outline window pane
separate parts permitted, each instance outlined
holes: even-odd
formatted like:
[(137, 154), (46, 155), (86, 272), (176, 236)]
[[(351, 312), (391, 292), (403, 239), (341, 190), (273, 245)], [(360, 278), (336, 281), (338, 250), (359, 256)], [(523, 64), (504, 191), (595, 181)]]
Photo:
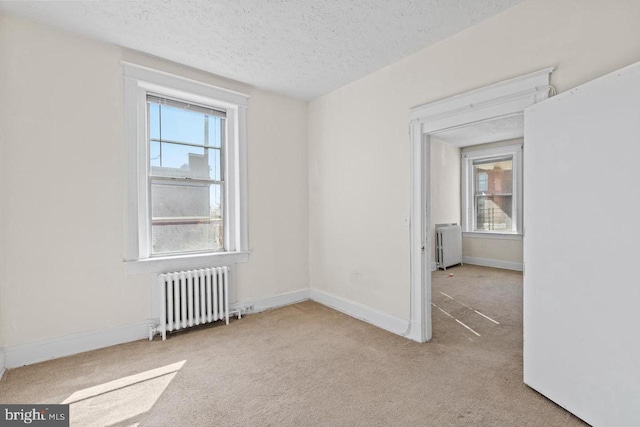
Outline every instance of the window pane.
[(476, 192), (487, 192), (488, 190), (488, 174), (485, 172), (478, 172), (476, 175)]
[(184, 142), (204, 145), (205, 127), (205, 114), (198, 112), (162, 105), (160, 108), (161, 131), (160, 136), (163, 141), (169, 141)]
[(480, 192), (488, 194), (512, 194), (513, 185), (513, 161), (511, 157), (503, 158), (492, 161), (483, 160), (481, 161), (474, 161), (473, 165), (474, 171), (474, 179), (476, 183), (476, 192)]
[(199, 179), (204, 179), (221, 180), (221, 161), (219, 149), (189, 146), (185, 145), (151, 141), (150, 146), (150, 163), (152, 176), (177, 177), (185, 177)]
[(151, 139), (160, 139), (160, 108), (159, 104), (152, 103), (148, 103), (149, 111), (149, 134)]
[(161, 156), (160, 147), (160, 143), (155, 141), (151, 141), (150, 144), (150, 165), (152, 168), (161, 166), (161, 162), (160, 158)]
[(225, 126), (225, 119), (217, 116), (211, 116), (202, 112), (196, 111), (192, 111), (165, 105), (160, 105), (154, 102), (149, 102), (149, 135), (150, 139), (221, 147), (224, 136)]
[(509, 232), (513, 231), (513, 161), (512, 157), (501, 157), (503, 158), (474, 161), (473, 168), (475, 187), (475, 210), (476, 222), (475, 231), (498, 231)]
[(512, 196), (476, 196), (476, 231), (498, 231), (511, 232), (513, 227), (512, 212)]
[(217, 147), (221, 147), (222, 141), (224, 136), (225, 126), (225, 119), (219, 117), (213, 116), (208, 116), (208, 140), (206, 145)]
[(216, 251), (223, 250), (222, 193), (221, 184), (169, 183), (152, 182), (151, 189), (152, 211), (152, 254), (161, 254), (203, 251)]

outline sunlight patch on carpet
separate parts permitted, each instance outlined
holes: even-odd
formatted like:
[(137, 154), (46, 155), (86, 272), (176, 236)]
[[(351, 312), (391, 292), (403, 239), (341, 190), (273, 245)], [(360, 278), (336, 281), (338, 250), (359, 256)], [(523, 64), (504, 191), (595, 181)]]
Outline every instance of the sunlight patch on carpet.
[(134, 418), (150, 410), (187, 360), (157, 368), (77, 391), (61, 403), (70, 404), (70, 417), (72, 425), (91, 426), (105, 426), (132, 420), (132, 425), (136, 425)]

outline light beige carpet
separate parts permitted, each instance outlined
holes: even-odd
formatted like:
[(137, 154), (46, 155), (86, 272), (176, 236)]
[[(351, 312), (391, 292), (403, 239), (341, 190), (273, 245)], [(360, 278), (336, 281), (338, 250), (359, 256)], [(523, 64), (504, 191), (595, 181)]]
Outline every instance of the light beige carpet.
[[(139, 341), (7, 371), (0, 382), (0, 403), (50, 403), (71, 402), (72, 425), (161, 426), (299, 426), (310, 425), (337, 426), (437, 426), (460, 425), (505, 426), (563, 426), (584, 425), (579, 420), (522, 383), (522, 277), (520, 273), (468, 266), (433, 272), (433, 302), (452, 317), (434, 308), (434, 337), (431, 343), (418, 344), (309, 301), (244, 318), (228, 326), (220, 325), (173, 335), (165, 342)], [(474, 309), (496, 320), (498, 325), (477, 314)], [(460, 325), (455, 318), (472, 328), (480, 337)], [(398, 292), (406, 292), (408, 287), (398, 284)]]

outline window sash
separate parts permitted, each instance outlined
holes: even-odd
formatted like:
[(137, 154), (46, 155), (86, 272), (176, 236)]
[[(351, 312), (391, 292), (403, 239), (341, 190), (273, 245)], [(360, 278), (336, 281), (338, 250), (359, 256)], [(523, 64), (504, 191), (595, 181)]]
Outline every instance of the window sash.
[(478, 198), (479, 197), (501, 196), (512, 196), (515, 194), (511, 193), (491, 193), (486, 192), (479, 194), (480, 193), (474, 194), (474, 197)]
[[(513, 190), (513, 171), (515, 166), (514, 155), (502, 155), (500, 156), (495, 156), (474, 160), (470, 162), (470, 172), (472, 176), (472, 186), (474, 199), (472, 205), (472, 217), (473, 231), (487, 231), (486, 229), (480, 228), (478, 223), (479, 209), (478, 204), (481, 197), (489, 198), (493, 196), (502, 197), (507, 197), (511, 196), (511, 229), (504, 230), (508, 232), (513, 232), (515, 223), (514, 218), (514, 214), (516, 211), (516, 199), (513, 195), (513, 191), (509, 193), (501, 193), (486, 191), (478, 191), (476, 166), (481, 165), (508, 161), (512, 163), (512, 181), (511, 186)], [(487, 187), (489, 180), (489, 171), (485, 171), (487, 175)], [(488, 229), (493, 231), (495, 228), (492, 222), (492, 228)]]
[(147, 102), (149, 102), (181, 109), (189, 111), (194, 111), (202, 113), (206, 115), (224, 118), (227, 116), (226, 111), (216, 109), (201, 105), (178, 100), (163, 96), (160, 96), (148, 93), (147, 96)]
[(199, 183), (216, 184), (220, 184), (224, 185), (224, 180), (205, 179), (184, 177), (174, 177), (155, 175), (148, 175), (151, 182), (151, 180), (175, 182), (182, 182), (186, 185), (188, 183)]
[(509, 161), (513, 160), (513, 155), (503, 155), (501, 156), (496, 156), (487, 158), (477, 159), (472, 161), (472, 166), (475, 166), (484, 164), (495, 163), (505, 161)]
[[(175, 176), (161, 175), (152, 173), (151, 160), (148, 155), (147, 162), (148, 194), (149, 199), (148, 206), (148, 215), (149, 257), (177, 256), (187, 254), (213, 252), (225, 252), (228, 240), (227, 231), (228, 219), (225, 202), (226, 193), (225, 174), (225, 148), (227, 144), (226, 125), (226, 112), (169, 98), (161, 97), (147, 93), (146, 99), (147, 125), (147, 152), (151, 153), (151, 146), (153, 142), (159, 143), (161, 148), (163, 143), (189, 147), (201, 148), (205, 150), (216, 150), (220, 153), (219, 160), (220, 179), (211, 179), (182, 176)], [(213, 218), (209, 216), (154, 218), (152, 214), (152, 186), (155, 182), (165, 185), (187, 186), (191, 187), (198, 184), (209, 185), (218, 185), (220, 189), (220, 218)], [(150, 117), (151, 103), (159, 104), (190, 111), (194, 111), (208, 116), (219, 117), (223, 119), (221, 128), (220, 143), (219, 147), (208, 144), (209, 140), (208, 127), (209, 119), (205, 120), (203, 128), (204, 136), (204, 144), (193, 143), (184, 141), (175, 141), (162, 138), (162, 123), (159, 124), (160, 138), (151, 138)], [(154, 252), (152, 241), (154, 225), (165, 225), (174, 223), (183, 224), (200, 224), (209, 223), (221, 221), (222, 233), (221, 248), (187, 251), (179, 250)]]
[(222, 150), (222, 147), (218, 147), (210, 145), (204, 145), (195, 143), (165, 139), (155, 138), (149, 138), (149, 141), (152, 142), (164, 143), (171, 144), (188, 146), (200, 148), (213, 149), (218, 150)]
[[(226, 243), (227, 239), (227, 230), (225, 210), (226, 208), (225, 203), (226, 189), (223, 181), (201, 180), (177, 178), (149, 177), (149, 236), (150, 240), (149, 245), (150, 250), (149, 253), (150, 258), (188, 254), (214, 252), (223, 252), (227, 251)], [(197, 216), (199, 215), (176, 217), (153, 217), (152, 212), (153, 201), (151, 200), (152, 194), (151, 188), (153, 183), (159, 183), (163, 185), (169, 185), (189, 187), (197, 186), (197, 184), (207, 185), (219, 185), (220, 191), (220, 209), (221, 217), (219, 218), (208, 216)], [(177, 223), (182, 225), (212, 223), (214, 222), (221, 222), (222, 234), (222, 239), (220, 248), (185, 251), (164, 251), (154, 252), (152, 242), (154, 225), (171, 225), (171, 223)]]
[[(491, 231), (500, 231), (513, 232), (515, 220), (514, 216), (515, 198), (510, 194), (506, 195), (477, 195), (474, 200), (473, 213), (474, 231), (480, 232)], [(499, 203), (494, 197), (500, 198), (499, 206), (493, 207), (480, 207), (480, 202), (484, 199), (493, 203)], [(506, 197), (510, 197), (510, 215), (507, 215), (507, 208), (509, 204), (503, 207), (502, 201)], [(482, 223), (478, 220), (482, 218)], [(501, 228), (504, 223), (505, 228)], [(481, 228), (480, 224), (484, 225)]]
[[(462, 185), (463, 231), (468, 232), (487, 232), (499, 234), (522, 234), (522, 201), (521, 197), (522, 185), (521, 175), (522, 171), (522, 143), (507, 145), (500, 147), (461, 152), (462, 161), (461, 170), (463, 176)], [(512, 227), (505, 229), (488, 231), (478, 227), (478, 201), (484, 197), (511, 197), (510, 207), (511, 211), (510, 221)], [(476, 166), (500, 161), (512, 161), (512, 185), (509, 192), (496, 192), (496, 187), (493, 192), (477, 190), (478, 180)]]
[[(218, 180), (211, 178), (202, 178), (190, 177), (185, 175), (181, 175), (163, 174), (154, 173), (152, 168), (157, 167), (151, 165), (149, 160), (149, 169), (148, 176), (155, 178), (180, 179), (185, 179), (197, 181), (214, 181), (222, 184), (225, 180), (225, 166), (224, 151), (222, 148), (204, 147), (197, 147), (199, 148), (203, 148), (206, 150), (217, 150), (219, 153), (219, 173), (220, 179)], [(154, 142), (159, 142), (154, 140), (150, 140), (149, 143)], [(178, 144), (170, 143), (176, 145), (189, 145), (185, 144)]]

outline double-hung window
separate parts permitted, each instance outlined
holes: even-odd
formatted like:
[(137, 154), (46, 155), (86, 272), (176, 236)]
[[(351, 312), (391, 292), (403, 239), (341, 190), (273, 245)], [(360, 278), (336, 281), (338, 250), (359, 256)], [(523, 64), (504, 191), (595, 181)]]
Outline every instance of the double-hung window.
[(226, 265), (247, 260), (246, 175), (246, 148), (245, 133), (246, 95), (124, 62), (125, 76), (125, 123), (128, 175), (127, 268), (131, 271), (166, 271), (202, 266)]
[(484, 149), (462, 152), (461, 176), (462, 193), (463, 231), (468, 232), (502, 234), (522, 234), (522, 144), (515, 144), (496, 148)]
[(185, 102), (148, 94), (147, 98), (148, 114), (149, 166), (149, 178), (151, 214), (151, 255), (224, 251), (224, 189), (225, 185), (223, 167), (226, 112)]

